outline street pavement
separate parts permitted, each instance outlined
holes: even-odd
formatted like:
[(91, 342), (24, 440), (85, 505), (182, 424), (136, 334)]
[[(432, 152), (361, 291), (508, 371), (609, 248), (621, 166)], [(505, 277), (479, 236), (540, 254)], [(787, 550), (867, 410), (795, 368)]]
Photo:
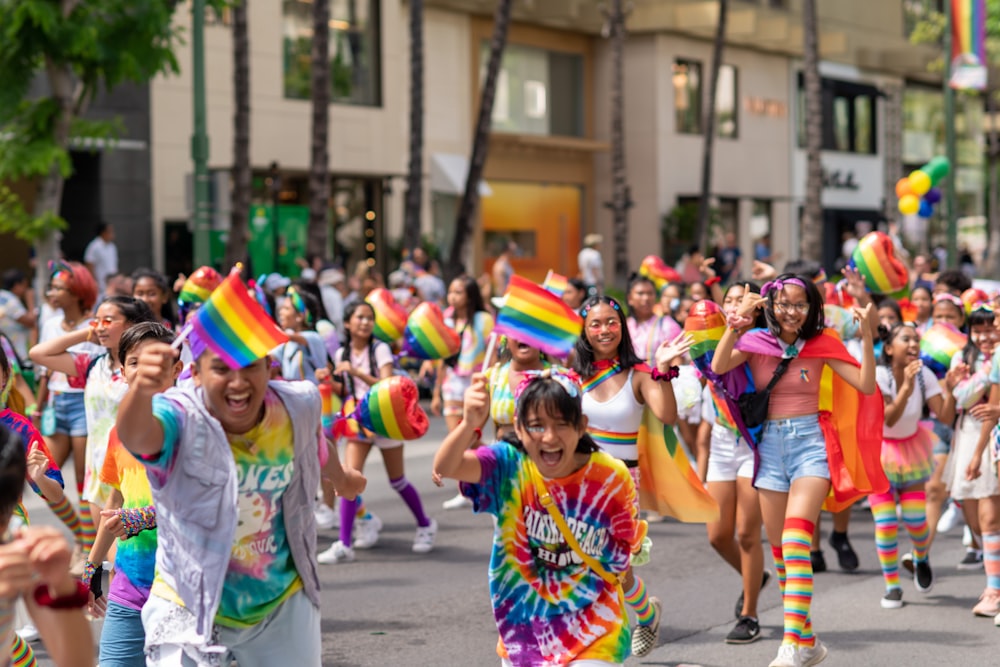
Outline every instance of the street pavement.
[[(384, 522), (381, 539), (374, 549), (357, 552), (356, 562), (320, 566), (322, 585), (323, 666), (327, 667), (412, 666), (496, 666), (496, 633), (486, 581), (493, 524), (488, 516), (474, 516), (469, 509), (444, 511), (440, 503), (456, 494), (455, 484), (437, 488), (430, 481), (431, 459), (444, 434), (443, 420), (435, 419), (425, 439), (406, 445), (407, 476), (419, 488), (429, 514), (441, 525), (434, 552), (421, 556), (410, 552), (415, 525), (401, 498), (390, 488), (378, 453), (373, 452), (365, 471), (369, 481), (365, 502)], [(830, 650), (825, 666), (959, 665), (970, 667), (999, 665), (1000, 628), (969, 613), (985, 585), (983, 571), (963, 572), (954, 567), (964, 553), (959, 529), (938, 538), (931, 553), (937, 582), (930, 593), (922, 596), (904, 579), (904, 608), (897, 610), (880, 609), (883, 587), (875, 551), (870, 513), (859, 509), (853, 513), (850, 536), (862, 564), (858, 571), (850, 574), (839, 571), (833, 549), (824, 545), (830, 571), (815, 576), (814, 629)], [(740, 579), (709, 547), (703, 526), (668, 521), (649, 525), (654, 545), (652, 563), (637, 570), (664, 606), (660, 645), (644, 659), (630, 658), (626, 665), (729, 667), (768, 664), (776, 654), (781, 637), (782, 611), (776, 581), (763, 590), (759, 607), (763, 639), (751, 645), (731, 646), (722, 641), (734, 624), (733, 607), (740, 590)], [(53, 524), (57, 521), (30, 492), (25, 496), (35, 522)], [(320, 550), (337, 538), (336, 529), (319, 532)], [(37, 642), (41, 665), (52, 665)]]

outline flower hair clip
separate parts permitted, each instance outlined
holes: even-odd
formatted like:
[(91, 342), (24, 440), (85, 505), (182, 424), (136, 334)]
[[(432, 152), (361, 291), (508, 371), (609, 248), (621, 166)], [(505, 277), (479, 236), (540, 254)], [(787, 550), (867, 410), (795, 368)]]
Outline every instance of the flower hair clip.
[(563, 367), (553, 366), (542, 370), (529, 370), (524, 372), (524, 376), (514, 392), (515, 400), (519, 400), (524, 391), (535, 381), (541, 379), (551, 379), (558, 383), (572, 398), (579, 398), (582, 394), (581, 383), (579, 375), (573, 371)]
[(597, 299), (591, 304), (583, 308), (580, 312), (582, 318), (585, 319), (592, 308), (596, 305), (603, 303), (605, 303), (613, 308), (617, 312), (621, 313), (622, 311), (621, 305), (613, 297), (604, 297), (607, 301), (600, 300), (599, 296), (593, 298)]

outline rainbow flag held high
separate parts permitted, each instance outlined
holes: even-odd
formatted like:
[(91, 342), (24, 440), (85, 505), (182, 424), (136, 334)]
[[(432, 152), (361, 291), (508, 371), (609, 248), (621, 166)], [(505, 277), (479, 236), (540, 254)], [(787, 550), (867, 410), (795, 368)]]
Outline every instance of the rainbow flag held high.
[(644, 411), (638, 436), (640, 479), (640, 506), (675, 518), (682, 522), (701, 523), (717, 521), (720, 515), (718, 504), (708, 493), (691, 464), (689, 457), (677, 438), (672, 427), (664, 426), (647, 407)]
[(986, 38), (986, 23), (987, 15), (985, 0), (950, 0), (952, 33), (951, 74), (949, 84), (952, 88), (962, 90), (985, 90), (987, 81)]
[(560, 297), (565, 292), (569, 285), (568, 278), (550, 270), (545, 279), (542, 286), (547, 290)]
[(514, 275), (504, 296), (504, 303), (497, 316), (494, 333), (498, 335), (506, 335), (522, 343), (535, 347), (545, 353), (558, 357), (565, 357), (573, 348), (582, 330), (582, 318), (557, 296), (540, 286), (522, 277)]
[(273, 349), (288, 340), (288, 336), (283, 333), (249, 293), (239, 276), (238, 267), (213, 291), (206, 302), (192, 315), (189, 326), (202, 342), (234, 369), (243, 368), (264, 357)]

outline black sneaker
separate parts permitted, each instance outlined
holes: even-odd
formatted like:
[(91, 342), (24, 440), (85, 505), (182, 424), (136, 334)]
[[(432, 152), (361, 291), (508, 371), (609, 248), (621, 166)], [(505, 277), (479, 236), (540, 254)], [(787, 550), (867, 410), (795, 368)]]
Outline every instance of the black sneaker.
[(887, 591), (881, 601), (881, 607), (884, 609), (897, 609), (903, 606), (902, 598), (903, 594), (901, 588), (894, 588)]
[(849, 572), (857, 570), (859, 566), (859, 560), (848, 539), (846, 532), (842, 533), (832, 532), (829, 541), (830, 545), (837, 552), (838, 560), (841, 569)]
[(757, 619), (749, 616), (741, 616), (734, 627), (724, 640), (728, 644), (747, 644), (752, 643), (760, 638), (760, 627)]
[(918, 592), (923, 593), (929, 593), (933, 587), (934, 579), (932, 570), (928, 558), (923, 560), (914, 562), (915, 571), (914, 576), (914, 583)]
[[(734, 610), (734, 615), (736, 619), (741, 619), (743, 616), (742, 612), (745, 599), (744, 592), (741, 592), (737, 600)], [(771, 576), (770, 572), (768, 570), (764, 570), (762, 576), (760, 588), (762, 591), (769, 581)]]
[(962, 570), (976, 570), (984, 568), (982, 551), (974, 549), (967, 549), (966, 554), (957, 566), (957, 569)]
[(828, 571), (824, 555), (821, 550), (810, 551), (810, 556), (812, 567), (814, 573), (820, 573)]

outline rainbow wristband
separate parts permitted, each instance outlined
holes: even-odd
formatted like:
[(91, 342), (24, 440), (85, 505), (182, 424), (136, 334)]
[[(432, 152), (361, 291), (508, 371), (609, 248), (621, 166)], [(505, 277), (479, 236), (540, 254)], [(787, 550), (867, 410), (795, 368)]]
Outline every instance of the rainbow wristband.
[(156, 511), (154, 506), (150, 505), (145, 507), (124, 509), (119, 510), (119, 516), (125, 529), (126, 534), (125, 539), (133, 537), (145, 530), (151, 529), (156, 527)]

